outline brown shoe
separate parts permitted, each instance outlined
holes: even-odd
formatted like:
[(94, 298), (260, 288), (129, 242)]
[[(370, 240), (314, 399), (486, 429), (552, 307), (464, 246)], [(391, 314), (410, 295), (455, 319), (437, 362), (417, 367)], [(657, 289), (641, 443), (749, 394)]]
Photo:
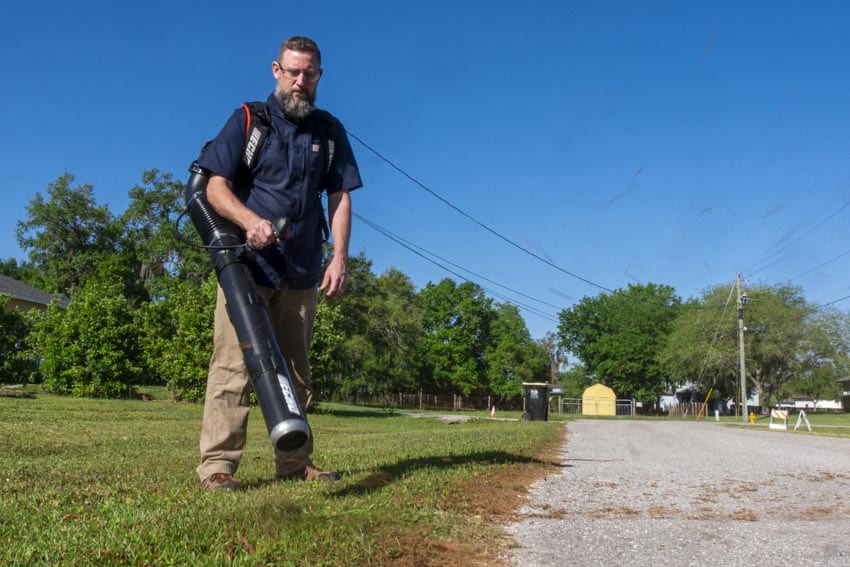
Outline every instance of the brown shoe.
[(312, 464), (308, 464), (301, 469), (287, 475), (282, 476), (278, 476), (278, 479), (285, 480), (301, 480), (312, 481), (333, 482), (338, 480), (341, 478), (341, 474), (336, 471), (326, 471)]
[(237, 491), (241, 489), (240, 483), (233, 479), (232, 475), (225, 473), (215, 473), (203, 480), (202, 485), (203, 489), (211, 491), (219, 491), (230, 492)]

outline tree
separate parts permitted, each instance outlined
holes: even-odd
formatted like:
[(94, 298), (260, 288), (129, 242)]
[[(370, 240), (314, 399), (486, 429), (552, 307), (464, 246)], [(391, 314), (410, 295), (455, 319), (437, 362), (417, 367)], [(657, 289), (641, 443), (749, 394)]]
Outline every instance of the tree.
[(8, 258), (0, 261), (0, 274), (7, 276), (19, 281), (35, 286), (40, 280), (35, 271), (29, 263), (25, 262), (21, 263), (15, 258)]
[(86, 281), (71, 299), (66, 310), (52, 304), (41, 317), (37, 318), (32, 335), (35, 347), (41, 359), (40, 370), (45, 388), (53, 393), (68, 394), (79, 397), (130, 397), (146, 375), (137, 328), (129, 303), (123, 292), (123, 283), (116, 277), (102, 274)]
[(542, 345), (532, 340), (517, 307), (502, 303), (495, 306), (489, 334), (491, 338), (485, 348), (484, 358), (490, 392), (506, 397), (510, 397), (523, 394), (523, 382), (546, 382), (549, 378), (549, 354)]
[(87, 277), (96, 272), (107, 257), (116, 253), (116, 245), (120, 230), (107, 206), (101, 206), (96, 203), (91, 185), (72, 187), (74, 177), (67, 172), (48, 186), (48, 200), (38, 192), (27, 207), (28, 220), (18, 222), (16, 228), (17, 241), (23, 250), (28, 251), (30, 263), (38, 280), (30, 283), (52, 293), (62, 293), (71, 296)]
[(490, 324), (493, 318), (492, 301), (485, 296), (481, 287), (468, 281), (459, 285), (448, 278), (436, 284), (429, 283), (419, 293), (423, 308), (423, 338), (424, 368), (423, 385), (428, 390), (436, 392), (453, 392), (468, 395), (475, 393), (487, 393), (489, 384), (485, 371), (484, 351), (489, 337)]
[(547, 332), (543, 338), (538, 341), (542, 349), (548, 354), (549, 362), (549, 383), (555, 384), (558, 381), (561, 367), (567, 364), (568, 360), (566, 353), (563, 348), (559, 345), (557, 336), (551, 332)]
[[(745, 328), (744, 345), (747, 386), (756, 392), (760, 404), (764, 407), (777, 400), (777, 396), (794, 391), (801, 392), (828, 391), (820, 389), (846, 368), (848, 325), (845, 317), (817, 312), (803, 297), (800, 288), (786, 285), (755, 285), (747, 290), (749, 301), (743, 312)], [(706, 390), (712, 386), (726, 397), (739, 397), (739, 349), (736, 312), (728, 286), (716, 286), (705, 291), (701, 300), (689, 301), (672, 327), (670, 340), (659, 358), (666, 370), (682, 382), (691, 380)]]
[(366, 335), (374, 347), (378, 362), (372, 374), (372, 379), (383, 386), (385, 392), (409, 391), (416, 386), (421, 367), (421, 337), (422, 333), (421, 316), (422, 310), (420, 300), (409, 276), (394, 268), (390, 268), (376, 279), (374, 299), (366, 312)]
[(564, 398), (581, 398), (585, 390), (593, 384), (593, 378), (589, 376), (584, 367), (579, 363), (572, 365), (559, 376), (564, 385)]
[[(192, 281), (196, 286), (204, 282), (213, 269), (207, 251), (180, 242), (176, 229), (176, 221), (185, 208), (185, 187), (182, 182), (173, 180), (172, 175), (152, 169), (142, 173), (142, 184), (134, 186), (129, 192), (130, 202), (126, 211), (121, 215), (120, 220), (123, 230), (121, 241), (121, 249), (127, 256), (135, 278), (147, 286), (152, 296), (162, 293), (160, 287), (169, 287), (169, 284), (159, 284), (170, 277)], [(200, 239), (190, 222), (180, 225), (180, 235), (184, 240), (200, 245)]]
[(345, 323), (340, 301), (336, 300), (331, 301), (320, 296), (315, 319), (313, 336), (310, 351), (310, 361), (314, 399), (334, 399), (340, 392), (347, 375), (346, 370), (349, 366), (349, 352), (348, 337), (345, 332)]
[(823, 309), (815, 312), (808, 319), (804, 353), (800, 356), (801, 370), (783, 385), (782, 392), (785, 396), (796, 397), (804, 397), (814, 401), (839, 399), (842, 392), (841, 384), (837, 380), (850, 374), (850, 358), (847, 353), (850, 342), (850, 317), (835, 310)]
[(362, 253), (348, 261), (348, 291), (344, 295), (329, 301), (322, 298), (318, 306), (311, 359), (315, 388), (327, 396), (336, 394), (355, 399), (361, 395), (375, 396), (414, 388), (419, 372), (420, 359), (419, 348), (421, 329), (419, 300), (409, 277), (392, 267), (378, 278), (371, 272), (371, 263)]
[(756, 286), (748, 290), (749, 301), (744, 314), (745, 328), (745, 351), (747, 359), (747, 379), (753, 383), (760, 405), (767, 407), (772, 397), (780, 391), (786, 381), (804, 370), (806, 353), (811, 344), (807, 339), (809, 331), (806, 324), (809, 316), (813, 314), (812, 306), (807, 304), (800, 288), (785, 285), (773, 286)]
[(672, 325), (666, 346), (660, 351), (658, 359), (668, 377), (671, 386), (693, 383), (706, 392), (712, 388), (721, 397), (727, 399), (739, 397), (739, 375), (736, 310), (731, 288), (718, 286), (705, 291), (702, 299), (690, 299), (684, 304)]
[(612, 387), (621, 396), (633, 397), (646, 402), (654, 402), (664, 389), (665, 375), (656, 358), (666, 342), (671, 326), (681, 302), (671, 286), (647, 284), (643, 285), (629, 285), (627, 289), (584, 299), (570, 309), (561, 312), (558, 330), (561, 345), (579, 358), (589, 373), (601, 382)]

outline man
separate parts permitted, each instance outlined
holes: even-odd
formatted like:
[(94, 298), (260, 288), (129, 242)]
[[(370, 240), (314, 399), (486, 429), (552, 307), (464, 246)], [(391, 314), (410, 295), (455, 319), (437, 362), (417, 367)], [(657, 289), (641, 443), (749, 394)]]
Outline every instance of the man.
[[(315, 105), (317, 87), (322, 74), (320, 48), (310, 38), (296, 36), (285, 40), (271, 69), (277, 85), (267, 102), (270, 123), (269, 133), (247, 182), (238, 182), (245, 143), (246, 111), (237, 109), (199, 159), (199, 165), (210, 172), (207, 193), (208, 202), (222, 215), (244, 230), (246, 242), (258, 252), (252, 270), (259, 291), (269, 308), (276, 337), (290, 371), (302, 405), (306, 411), (312, 396), (308, 355), (317, 303), (317, 284), (329, 299), (344, 292), (351, 221), (351, 202), (349, 192), (362, 186), (359, 172), (343, 126), (337, 122), (330, 132)], [(215, 314), (214, 351), (210, 362), (200, 446), (201, 462), (197, 469), (204, 489), (231, 491), (241, 487), (234, 477), (245, 445), (248, 410), (249, 377), (236, 334), (226, 312), (224, 294), (219, 287)], [(312, 439), (302, 448), (290, 453), (275, 450), (276, 475), (278, 479), (337, 480), (338, 473), (317, 468), (311, 461)], [(323, 213), (320, 193), (327, 190), (329, 223), (334, 255), (322, 274)], [(284, 216), (291, 220), (291, 232), (277, 241), (272, 230), (272, 221)], [(334, 136), (334, 149), (329, 171), (327, 165), (330, 154), (326, 137)]]

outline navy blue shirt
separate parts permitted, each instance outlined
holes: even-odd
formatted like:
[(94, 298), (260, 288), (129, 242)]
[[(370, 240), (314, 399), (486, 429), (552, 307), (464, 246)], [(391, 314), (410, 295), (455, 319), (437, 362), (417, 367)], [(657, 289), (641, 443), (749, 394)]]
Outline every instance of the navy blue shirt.
[(287, 119), (278, 101), (272, 93), (267, 101), (271, 123), (266, 141), (252, 170), (251, 180), (247, 186), (239, 186), (246, 131), (246, 115), (243, 108), (236, 109), (199, 160), (200, 166), (233, 182), (240, 200), (261, 217), (272, 221), (285, 216), (291, 220), (291, 233), (276, 245), (271, 245), (259, 251), (252, 269), (256, 283), (261, 286), (279, 288), (284, 280), (290, 288), (303, 289), (316, 286), (321, 278), (323, 209), (320, 196), (322, 189), (330, 193), (358, 189), (362, 183), (350, 143), (342, 125), (336, 120), (334, 154), (330, 170), (326, 175), (327, 143), (322, 138), (318, 113), (314, 112), (298, 124)]

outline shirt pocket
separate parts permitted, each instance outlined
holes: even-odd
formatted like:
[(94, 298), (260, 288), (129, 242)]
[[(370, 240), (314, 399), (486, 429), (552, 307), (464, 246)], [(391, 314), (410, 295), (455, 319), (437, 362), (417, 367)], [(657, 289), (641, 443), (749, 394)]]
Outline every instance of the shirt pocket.
[(285, 186), (289, 183), (289, 178), (292, 170), (291, 165), (288, 161), (289, 151), (289, 144), (285, 141), (280, 139), (275, 136), (269, 136), (265, 144), (259, 159), (254, 169), (253, 174), (255, 180), (267, 186), (276, 186), (280, 187)]

